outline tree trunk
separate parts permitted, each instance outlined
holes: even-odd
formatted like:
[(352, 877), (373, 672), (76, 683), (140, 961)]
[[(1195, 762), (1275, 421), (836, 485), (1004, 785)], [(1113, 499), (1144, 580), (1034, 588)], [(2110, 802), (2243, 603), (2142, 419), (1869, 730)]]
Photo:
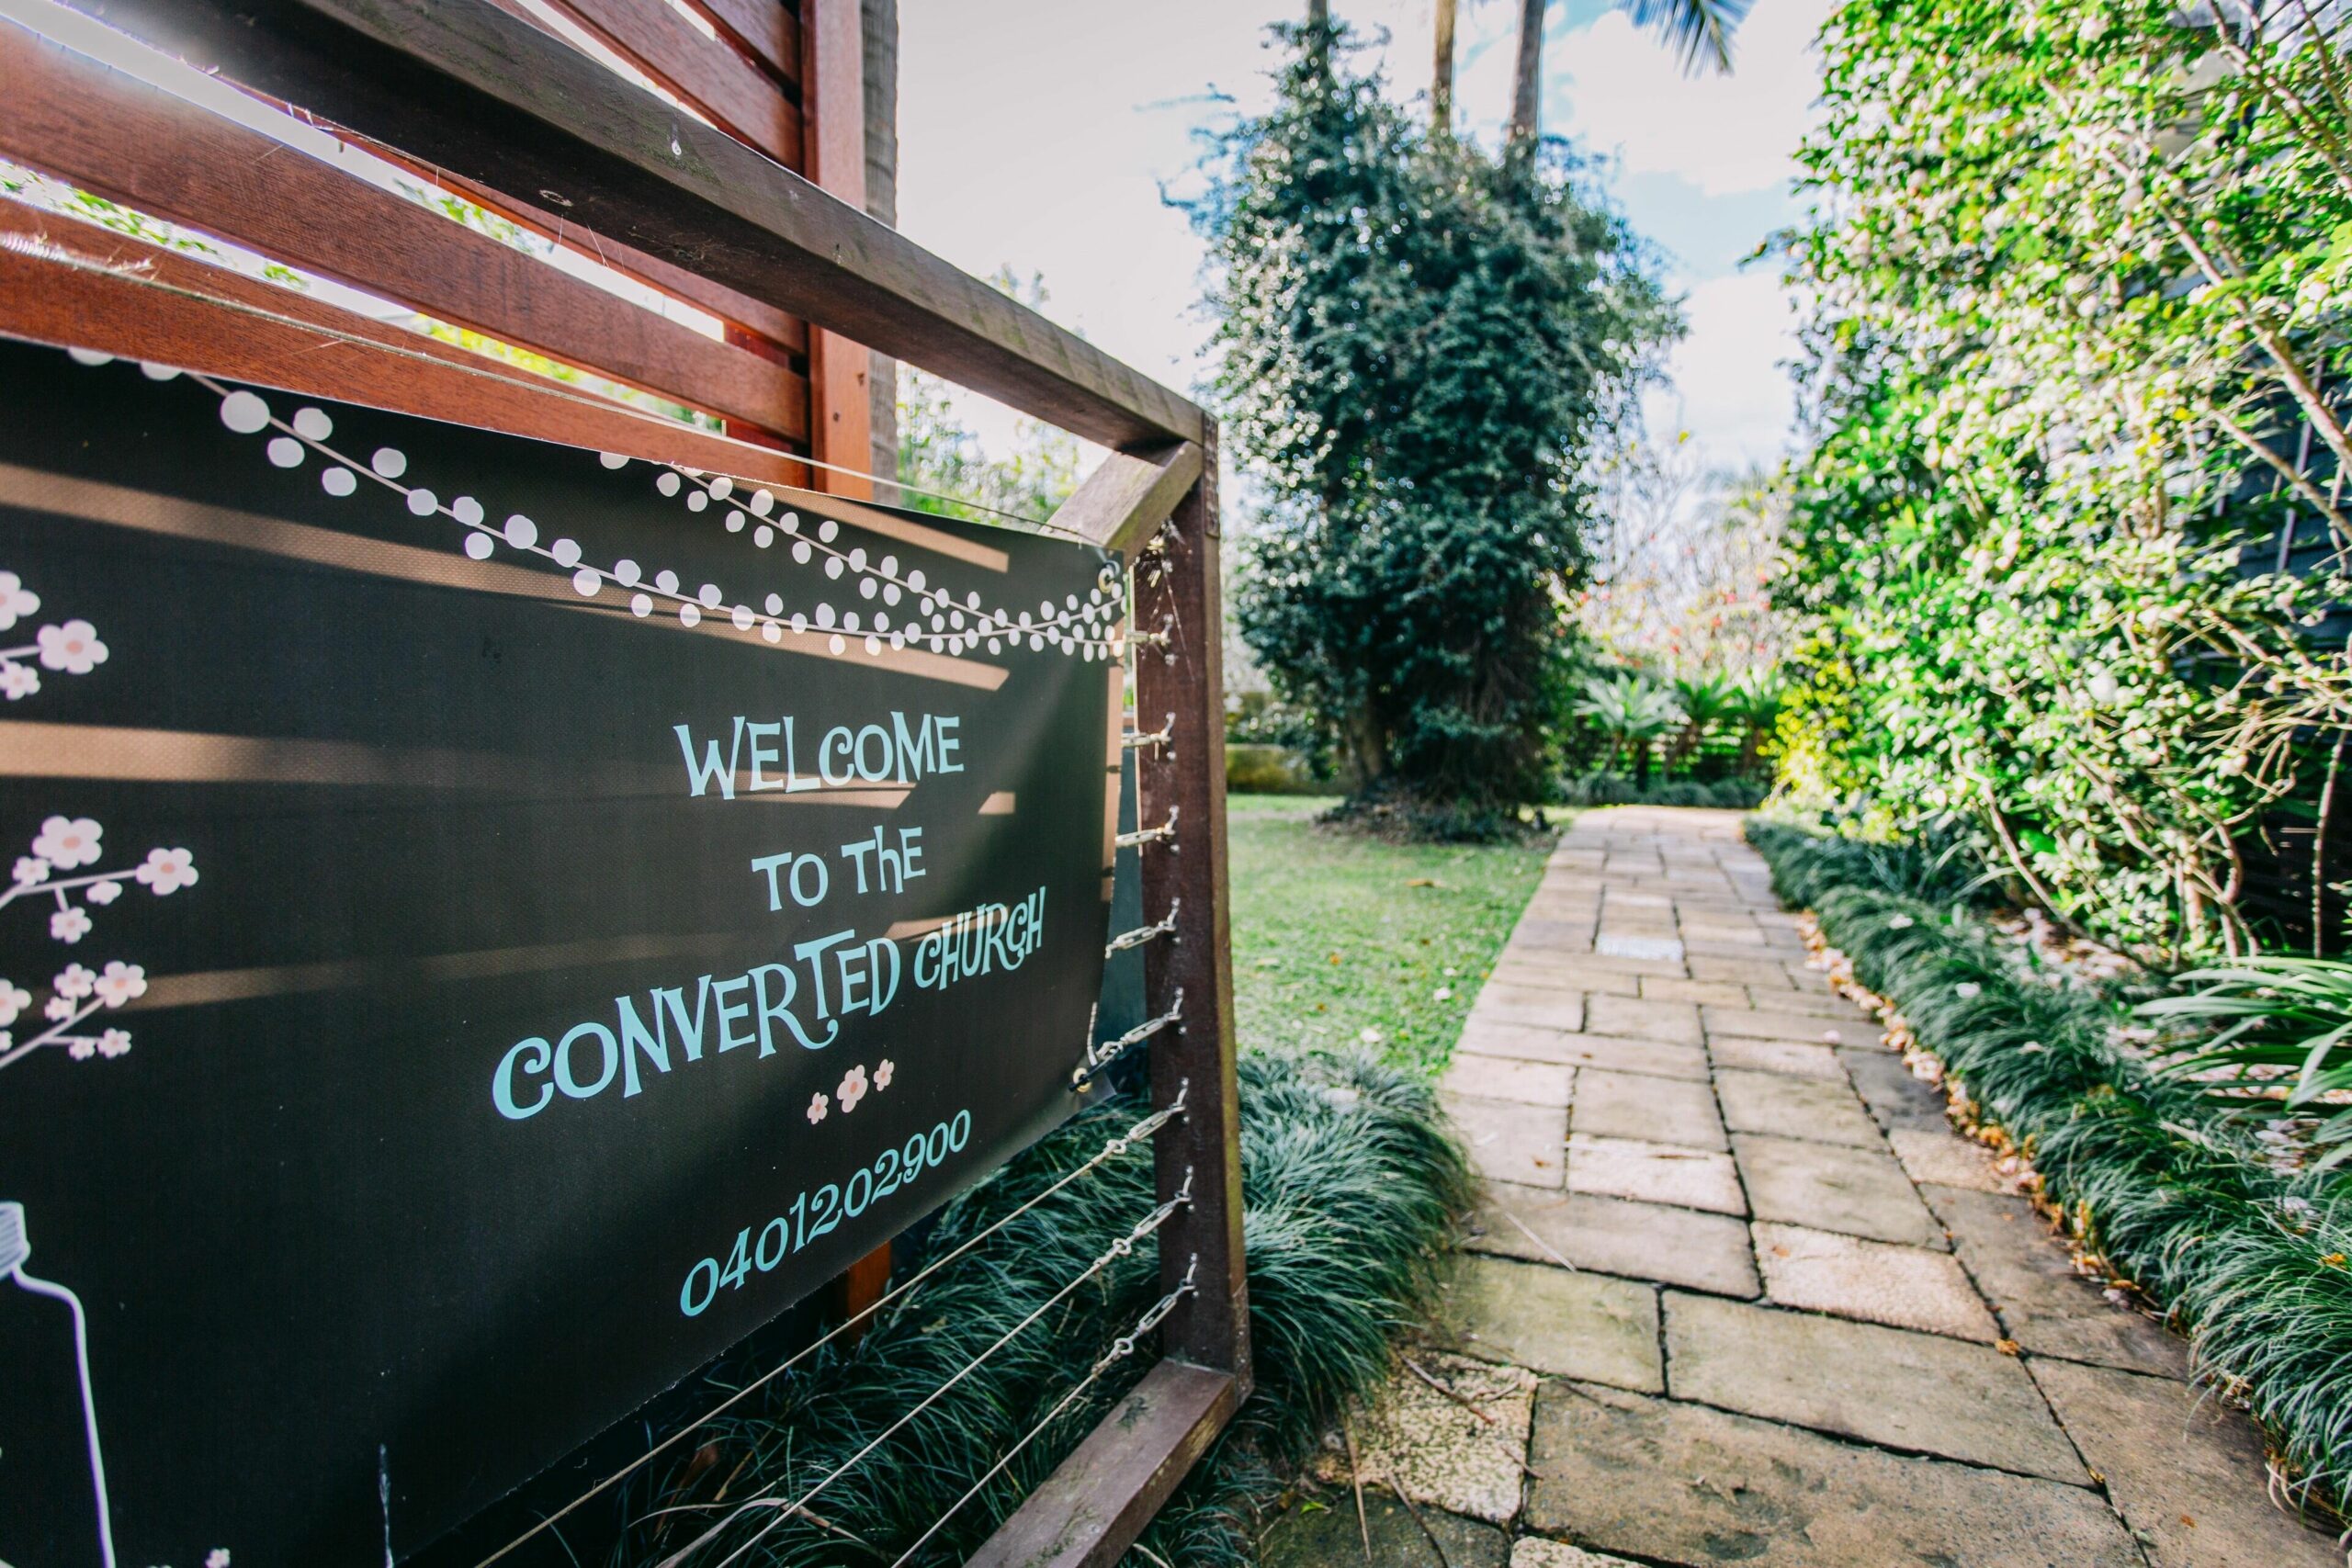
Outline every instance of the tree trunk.
[(1654, 743), (1649, 737), (1637, 737), (1634, 741), (1635, 767), (1635, 783), (1638, 789), (1646, 790), (1651, 781)]
[(1513, 102), (1508, 139), (1512, 144), (1532, 143), (1538, 133), (1540, 116), (1540, 81), (1544, 20), (1548, 0), (1522, 0)]
[(1435, 0), (1435, 28), (1432, 89), (1432, 121), (1435, 130), (1442, 136), (1451, 133), (1453, 96), (1457, 0)]
[(1329, 0), (1308, 0), (1306, 24), (1311, 28), (1328, 28), (1330, 19)]

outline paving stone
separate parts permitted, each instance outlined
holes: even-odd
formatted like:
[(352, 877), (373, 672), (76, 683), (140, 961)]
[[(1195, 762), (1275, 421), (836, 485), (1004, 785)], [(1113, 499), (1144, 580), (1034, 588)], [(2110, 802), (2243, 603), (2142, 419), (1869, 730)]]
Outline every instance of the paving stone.
[(2153, 1568), (2342, 1568), (2345, 1553), (2326, 1536), (2270, 1504), (2263, 1483), (2264, 1447), (2246, 1416), (2169, 1380), (2040, 1359), (2031, 1371), (2089, 1465), (2105, 1478), (2112, 1500), (2144, 1544)]
[(1573, 1068), (1537, 1062), (1458, 1051), (1440, 1080), (1440, 1089), (1452, 1095), (1564, 1109), (1570, 1103)]
[(1472, 1008), (1471, 1018), (1572, 1032), (1583, 1027), (1584, 993), (1540, 987), (1524, 987), (1498, 985), (1490, 982), (1481, 988)]
[(1596, 1195), (1486, 1184), (1471, 1226), (1470, 1249), (1555, 1265), (1562, 1259), (1577, 1268), (1747, 1299), (1761, 1291), (1745, 1223), (1730, 1215)]
[(1708, 1043), (1709, 1055), (1717, 1066), (1793, 1075), (1805, 1077), (1845, 1082), (1847, 1075), (1832, 1046), (1781, 1041), (1751, 1040), (1734, 1036), (1711, 1037)]
[(1691, 1003), (1702, 1003), (1737, 1007), (1746, 1005), (1749, 995), (1745, 987), (1727, 982), (1692, 980), (1668, 976), (1646, 976), (1642, 979), (1640, 995), (1644, 999)]
[(1943, 1232), (1891, 1156), (1881, 1149), (1867, 1149), (1736, 1134), (1733, 1151), (1757, 1218), (1807, 1225), (1872, 1239), (1949, 1249)]
[(1939, 1188), (1923, 1194), (1953, 1237), (1960, 1256), (2012, 1338), (2034, 1354), (2183, 1379), (2188, 1374), (2186, 1343), (2138, 1310), (2107, 1302), (2097, 1285), (2076, 1274), (2067, 1251), (2024, 1198)]
[(1466, 1021), (1456, 1043), (1456, 1052), (1557, 1064), (1574, 1063), (1574, 1054), (1585, 1037), (1570, 1032), (1522, 1023), (1496, 1021), (1475, 1010)]
[(1779, 1039), (1835, 1045), (1842, 1043), (1867, 1043), (1877, 1034), (1876, 1027), (1859, 1016), (1844, 1025), (1815, 1016), (1793, 1012), (1708, 1007), (1702, 1010), (1707, 1032), (1752, 1038)]
[[(1520, 958), (1508, 951), (1497, 962), (1488, 978), (1492, 983), (1513, 987), (1539, 987), (1568, 992), (1636, 995), (1642, 971), (1597, 967), (1594, 960), (1579, 958), (1571, 968), (1568, 954), (1529, 954)], [(1679, 965), (1646, 965), (1651, 972), (1679, 973)]]
[(1592, 919), (1571, 920), (1566, 919), (1522, 918), (1510, 939), (1511, 951), (1550, 953), (1581, 954), (1592, 950), (1595, 923)]
[(1679, 928), (1687, 947), (1705, 951), (1709, 949), (1727, 949), (1741, 951), (1752, 948), (1760, 952), (1768, 949), (1768, 938), (1750, 924), (1699, 920), (1685, 916)]
[(1702, 1040), (1698, 1005), (1690, 1003), (1645, 1000), (1635, 998), (1596, 996), (1588, 1002), (1587, 1023), (1592, 1032), (1697, 1046)]
[[(1262, 1538), (1259, 1561), (1266, 1568), (1363, 1568), (1368, 1562), (1372, 1568), (1510, 1568), (1512, 1545), (1501, 1529), (1430, 1507), (1420, 1508), (1418, 1522), (1408, 1506), (1378, 1491), (1366, 1491), (1363, 1521), (1359, 1521), (1351, 1494), (1336, 1489), (1328, 1498), (1298, 1501), (1282, 1514)], [(1368, 1560), (1363, 1541), (1368, 1532), (1371, 1545)], [(1433, 1534), (1443, 1551), (1429, 1539)]]
[(1532, 1186), (1556, 1188), (1563, 1184), (1566, 1114), (1565, 1110), (1442, 1094), (1441, 1100), (1459, 1133), (1475, 1171), (1484, 1178)]
[(1986, 1343), (2000, 1338), (2000, 1330), (1957, 1258), (1946, 1252), (1868, 1240), (1800, 1226), (1758, 1221), (1754, 1228), (1754, 1250), (1764, 1279), (1766, 1298), (1777, 1304)]
[[(1520, 1511), (1536, 1375), (1519, 1367), (1431, 1352), (1415, 1361), (1451, 1391), (1453, 1398), (1402, 1369), (1395, 1373), (1353, 1427), (1363, 1479), (1385, 1484), (1418, 1504), (1498, 1525), (1509, 1525)], [(1327, 1447), (1315, 1467), (1319, 1477), (1345, 1483), (1348, 1479), (1345, 1455)]]
[(2090, 1480), (2019, 1360), (1985, 1346), (1873, 1325), (1668, 1292), (1664, 1308), (1669, 1383), (1674, 1396), (1897, 1448), (2083, 1484)]
[(1749, 1568), (2139, 1568), (2143, 1561), (2120, 1522), (2095, 1494), (2076, 1487), (1937, 1460), (1897, 1456), (1760, 1420), (1677, 1402), (1552, 1381), (1537, 1401), (1526, 1521), (1529, 1528), (1571, 1538), (1591, 1549), (1677, 1564), (1744, 1563)]
[(1854, 1085), (1877, 1121), (1886, 1129), (1911, 1128), (1941, 1132), (1950, 1131), (1943, 1091), (1914, 1076), (1899, 1054), (1883, 1048), (1863, 1047), (1841, 1049), (1838, 1054)]
[(1785, 965), (1776, 960), (1761, 957), (1724, 957), (1700, 954), (1688, 962), (1690, 978), (1779, 988), (1790, 988), (1791, 983)]
[(1671, 1044), (1599, 1034), (1563, 1035), (1552, 1059), (1577, 1067), (1640, 1074), (1702, 1083), (1709, 1077), (1709, 1065), (1702, 1046)]
[(1444, 1317), (1464, 1353), (1544, 1372), (1653, 1393), (1664, 1390), (1658, 1336), (1657, 1292), (1649, 1285), (1605, 1275), (1473, 1254), (1461, 1260), (1447, 1296)]
[(1808, 961), (1787, 959), (1782, 962), (1782, 978), (1790, 988), (1802, 994), (1838, 995), (1826, 971)]
[(1905, 1170), (1915, 1183), (1941, 1185), (1987, 1192), (2006, 1192), (2011, 1190), (1996, 1170), (1992, 1152), (1947, 1128), (1932, 1130), (1900, 1128), (1889, 1133), (1888, 1139)]
[(1752, 1010), (1804, 1019), (1818, 1019), (1833, 1028), (1863, 1030), (1865, 1037), (1874, 1040), (1883, 1032), (1874, 1015), (1849, 999), (1826, 991), (1820, 992), (1777, 990), (1758, 986), (1746, 988), (1753, 1001)]
[(1512, 1544), (1509, 1568), (1640, 1568), (1625, 1559), (1590, 1551), (1565, 1543), (1536, 1538), (1522, 1538)]
[(1725, 1124), (1735, 1131), (1877, 1149), (1882, 1136), (1852, 1088), (1844, 1082), (1801, 1077), (1786, 1074), (1724, 1069), (1714, 1075)]
[(1578, 1074), (1578, 1090), (1570, 1119), (1570, 1131), (1727, 1152), (1729, 1147), (1712, 1088), (1707, 1083), (1684, 1081), (1647, 1075), (1587, 1069)]
[(1732, 1159), (1723, 1155), (1642, 1141), (1578, 1134), (1569, 1141), (1567, 1187), (1573, 1191), (1742, 1215), (1747, 1212)]

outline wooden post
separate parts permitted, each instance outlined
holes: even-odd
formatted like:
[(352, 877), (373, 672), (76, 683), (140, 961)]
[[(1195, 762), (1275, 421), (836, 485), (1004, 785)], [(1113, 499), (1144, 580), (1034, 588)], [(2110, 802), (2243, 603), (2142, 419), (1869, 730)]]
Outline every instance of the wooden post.
[[(806, 58), (802, 77), (807, 175), (823, 190), (862, 213), (865, 207), (865, 142), (863, 24), (859, 0), (808, 0), (801, 30)], [(864, 475), (872, 466), (871, 355), (865, 345), (811, 322), (809, 359), (814, 457), (858, 473), (817, 470), (816, 489), (865, 502), (875, 499), (873, 482)]]
[(1238, 1140), (1227, 856), (1217, 457), (1213, 426), (1204, 442), (1201, 476), (1159, 537), (1136, 561), (1135, 631), (1144, 637), (1166, 637), (1165, 644), (1140, 643), (1135, 653), (1137, 723), (1153, 729), (1172, 714), (1172, 742), (1140, 761), (1138, 821), (1147, 828), (1175, 818), (1174, 836), (1146, 847), (1142, 861), (1146, 915), (1155, 919), (1181, 897), (1184, 918), (1179, 942), (1152, 943), (1147, 950), (1148, 1010), (1157, 1014), (1183, 999), (1181, 1025), (1153, 1041), (1151, 1080), (1156, 1107), (1186, 1096), (1187, 1113), (1157, 1136), (1158, 1185), (1162, 1200), (1175, 1195), (1191, 1175), (1192, 1201), (1159, 1232), (1163, 1287), (1173, 1291), (1192, 1268), (1193, 1287), (1163, 1328), (1166, 1354), (1234, 1375), (1244, 1397), (1250, 1383)]

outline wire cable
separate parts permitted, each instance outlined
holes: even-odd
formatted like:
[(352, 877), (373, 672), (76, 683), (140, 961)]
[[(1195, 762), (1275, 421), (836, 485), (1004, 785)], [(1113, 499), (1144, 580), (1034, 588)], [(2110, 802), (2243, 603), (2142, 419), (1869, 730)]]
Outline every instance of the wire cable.
[(764, 1497), (750, 1499), (678, 1551), (662, 1560), (656, 1568), (682, 1568), (687, 1560), (753, 1509), (773, 1510), (770, 1520), (717, 1564), (717, 1568), (731, 1568), (765, 1538), (897, 1434), (1060, 1303), (1113, 1264), (1132, 1254), (1137, 1243), (1159, 1231), (1174, 1213), (1191, 1203), (1192, 1171), (1188, 1167), (1184, 1184), (1178, 1193), (1159, 1205), (1043, 1303), (797, 1498), (787, 1504)]
[(932, 1277), (1068, 1187), (1089, 1175), (1185, 1113), (1190, 1082), (1184, 1081), (1171, 1104), (1140, 1120), (1059, 1179), (877, 1299), (775, 1368), (752, 1381), (693, 1422), (683, 1427), (479, 1562), (475, 1568), (487, 1568), (555, 1525), (577, 1508), (612, 1488), (825, 1347), (888, 1305), (909, 1295)]
[(1179, 1286), (1146, 1310), (1131, 1330), (1118, 1337), (1079, 1382), (1002, 1455), (998, 1461), (891, 1564), (891, 1568), (903, 1568), (964, 1506), (971, 1501), (1114, 1366), (1133, 1353), (1138, 1342), (1159, 1325), (1183, 1297), (1193, 1292), (1198, 1258), (1194, 1254)]

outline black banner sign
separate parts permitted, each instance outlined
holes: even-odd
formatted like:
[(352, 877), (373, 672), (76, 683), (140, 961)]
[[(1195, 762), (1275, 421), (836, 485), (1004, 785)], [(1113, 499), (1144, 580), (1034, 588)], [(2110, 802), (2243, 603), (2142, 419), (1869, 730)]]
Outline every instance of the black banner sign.
[(382, 1563), (400, 1560), (697, 1367), (1062, 1118), (1102, 972), (1121, 605), (1115, 563), (1099, 550), (51, 348), (0, 343), (0, 1561), (16, 1568)]

